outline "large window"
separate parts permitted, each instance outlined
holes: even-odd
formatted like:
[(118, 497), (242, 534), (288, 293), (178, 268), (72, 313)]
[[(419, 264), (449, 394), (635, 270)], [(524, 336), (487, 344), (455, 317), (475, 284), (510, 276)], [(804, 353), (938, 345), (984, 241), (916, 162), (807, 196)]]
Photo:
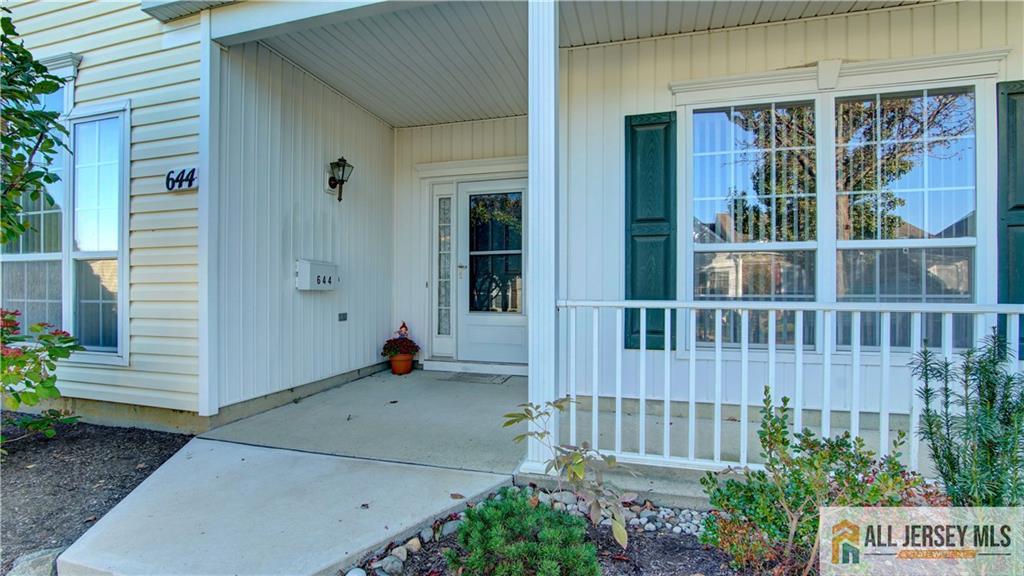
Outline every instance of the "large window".
[(44, 108), (65, 114), (71, 153), (58, 154), (50, 167), (62, 180), (48, 187), (53, 204), (43, 199), (22, 198), (24, 211), (21, 217), (31, 228), (16, 242), (3, 247), (0, 263), (3, 285), (3, 307), (21, 310), (23, 325), (45, 322), (72, 332), (86, 349), (87, 353), (75, 355), (77, 360), (120, 361), (125, 356), (122, 329), (124, 323), (122, 284), (123, 224), (126, 172), (124, 124), (126, 115), (123, 106), (94, 111), (81, 116), (67, 115), (63, 89), (42, 102)]
[[(816, 293), (816, 273), (817, 204), (815, 110), (813, 101), (795, 101), (698, 110), (693, 115), (693, 179), (694, 297), (699, 300), (767, 300), (814, 301)], [(786, 313), (775, 324), (777, 343), (795, 343), (796, 313)], [(756, 312), (751, 317), (751, 342), (768, 343), (769, 314)], [(723, 318), (722, 341), (737, 342), (741, 339), (739, 315), (728, 311)], [(698, 314), (698, 340), (711, 342), (715, 335), (715, 315), (711, 311)], [(813, 343), (814, 315), (806, 315), (804, 343)]]
[[(692, 211), (693, 297), (698, 300), (814, 301), (825, 296), (852, 302), (973, 302), (975, 298), (976, 115), (973, 85), (900, 91), (820, 96), (729, 106), (693, 108), (689, 152), (691, 158), (690, 205)], [(910, 345), (910, 314), (892, 314), (891, 343), (900, 347)], [(880, 314), (862, 313), (860, 333), (863, 345), (879, 345)], [(796, 317), (790, 313), (775, 317), (776, 342), (783, 345), (795, 343)], [(751, 313), (749, 342), (766, 343), (769, 323), (767, 313)], [(922, 337), (935, 346), (942, 341), (941, 315), (925, 315)], [(739, 314), (725, 313), (721, 332), (724, 343), (740, 341)], [(954, 318), (954, 346), (966, 346), (973, 340), (970, 318)], [(843, 313), (836, 318), (836, 344), (850, 346), (853, 314)], [(715, 338), (714, 313), (698, 315), (698, 340), (708, 342)], [(803, 316), (805, 345), (815, 340), (815, 313)], [(834, 194), (834, 220), (819, 217), (819, 206), (831, 206)], [(835, 128), (820, 134), (822, 125)]]

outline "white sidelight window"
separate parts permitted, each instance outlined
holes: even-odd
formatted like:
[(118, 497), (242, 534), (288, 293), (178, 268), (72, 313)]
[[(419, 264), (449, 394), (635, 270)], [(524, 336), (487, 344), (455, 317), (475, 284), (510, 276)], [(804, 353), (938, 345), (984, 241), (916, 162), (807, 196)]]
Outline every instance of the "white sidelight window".
[[(679, 277), (695, 300), (728, 301), (974, 303), (987, 290), (979, 265), (990, 266), (977, 250), (979, 197), (992, 198), (994, 179), (987, 173), (979, 150), (992, 145), (993, 126), (978, 119), (993, 119), (990, 105), (980, 103), (979, 90), (992, 91), (992, 82), (964, 80), (897, 84), (887, 77), (884, 89), (814, 89), (815, 80), (804, 77), (788, 86), (783, 80), (760, 87), (765, 92), (786, 95), (757, 99), (759, 85), (736, 82), (718, 92), (736, 100), (716, 101), (716, 90), (705, 84), (679, 98), (686, 123), (682, 143), (684, 199), (680, 213), (692, 222), (692, 234), (681, 242), (690, 261)], [(750, 311), (748, 338), (751, 345), (767, 344), (771, 325), (779, 346), (795, 345), (797, 325), (802, 325), (804, 346), (816, 346), (822, 341), (820, 313), (778, 312), (772, 322), (768, 312)], [(837, 313), (831, 340), (838, 347), (849, 347), (858, 332), (861, 346), (879, 346), (883, 333), (880, 313)], [(911, 347), (911, 314), (892, 313), (888, 331), (891, 346)], [(967, 347), (975, 341), (973, 318), (953, 316), (952, 347)], [(721, 318), (722, 343), (735, 344), (742, 340), (739, 312), (725, 310)], [(942, 347), (942, 314), (924, 314), (921, 341)], [(711, 311), (697, 313), (697, 343), (715, 341), (715, 314)], [(856, 82), (871, 85), (865, 73)]]
[(61, 176), (61, 181), (48, 187), (53, 205), (42, 199), (23, 198), (24, 218), (31, 227), (17, 243), (5, 247), (2, 255), (3, 307), (21, 310), (23, 326), (44, 321), (71, 332), (87, 350), (73, 355), (75, 361), (120, 364), (127, 364), (127, 298), (125, 292), (127, 273), (124, 264), (127, 247), (128, 147), (128, 105), (120, 103), (65, 113), (63, 94), (46, 98), (45, 106), (64, 113), (70, 153), (58, 154), (50, 168)]

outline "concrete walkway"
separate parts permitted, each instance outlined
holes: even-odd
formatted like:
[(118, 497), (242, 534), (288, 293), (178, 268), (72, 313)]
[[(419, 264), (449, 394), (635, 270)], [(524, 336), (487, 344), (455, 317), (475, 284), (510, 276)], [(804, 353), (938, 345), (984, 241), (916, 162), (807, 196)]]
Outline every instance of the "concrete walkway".
[(509, 476), (330, 456), (195, 438), (162, 466), (58, 558), (59, 576), (110, 575), (332, 575), (383, 543), (408, 534), (423, 523), (462, 507), (465, 501), (451, 499), (456, 492), (472, 499), (510, 482)]
[[(406, 377), (377, 374), (217, 429), (188, 443), (58, 558), (59, 576), (134, 575), (333, 575), (383, 544), (402, 538), (417, 528), (507, 484), (526, 451), (511, 439), (523, 430), (502, 428), (502, 415), (526, 400), (526, 379), (418, 371)], [(455, 492), (467, 499), (452, 499)]]
[(416, 371), (400, 377), (382, 372), (309, 397), (298, 403), (286, 405), (215, 429), (201, 437), (241, 443), (353, 457), (504, 474), (512, 474), (525, 456), (525, 444), (515, 444), (513, 438), (526, 430), (525, 425), (503, 429), (503, 414), (514, 411), (518, 405), (527, 401), (526, 378), (442, 372)]

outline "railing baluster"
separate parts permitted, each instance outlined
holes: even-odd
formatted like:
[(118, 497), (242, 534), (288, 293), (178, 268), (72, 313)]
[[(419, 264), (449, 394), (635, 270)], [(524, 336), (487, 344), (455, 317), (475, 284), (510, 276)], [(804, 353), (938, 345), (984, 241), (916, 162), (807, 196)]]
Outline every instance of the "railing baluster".
[(688, 392), (688, 459), (695, 460), (696, 420), (696, 372), (697, 354), (696, 337), (697, 331), (696, 318), (697, 310), (692, 308), (689, 311), (689, 339)]
[(881, 358), (880, 362), (881, 378), (880, 410), (879, 417), (879, 441), (880, 447), (879, 454), (886, 456), (889, 452), (889, 430), (890, 408), (890, 377), (891, 355), (891, 312), (882, 312), (881, 317)]
[(577, 311), (576, 307), (569, 308), (569, 341), (568, 360), (569, 364), (568, 369), (570, 403), (569, 408), (569, 444), (576, 445), (577, 390), (576, 373), (576, 329)]
[(831, 437), (830, 421), (831, 417), (832, 361), (832, 341), (833, 337), (832, 322), (833, 311), (826, 310), (822, 312), (823, 322), (823, 388), (822, 403), (820, 415), (821, 419), (821, 437), (826, 438)]
[(665, 459), (670, 457), (670, 441), (671, 407), (670, 403), (671, 393), (671, 382), (670, 375), (672, 356), (672, 335), (671, 324), (673, 309), (666, 309), (664, 313), (664, 366), (663, 383), (664, 387), (663, 396), (663, 450)]
[(795, 380), (793, 414), (793, 424), (795, 433), (801, 431), (803, 427), (802, 419), (803, 399), (803, 377), (804, 367), (803, 363), (804, 321), (804, 315), (803, 311), (796, 311), (795, 316)]
[(714, 403), (713, 426), (714, 433), (713, 444), (713, 458), (715, 462), (721, 461), (721, 424), (722, 384), (722, 309), (715, 309), (715, 380)]
[(741, 394), (740, 417), (740, 463), (743, 467), (747, 464), (748, 456), (748, 400), (749, 392), (748, 388), (749, 382), (749, 310), (743, 309), (741, 313)]
[(776, 311), (772, 310), (768, 312), (768, 389), (774, 405), (778, 405), (778, 399), (776, 393), (776, 335), (777, 327), (776, 323), (777, 315)]
[(591, 444), (594, 449), (599, 449), (599, 317), (600, 310), (597, 306), (592, 309), (592, 346), (593, 350), (592, 365), (592, 404), (591, 408), (592, 414), (592, 440)]
[(975, 347), (980, 348), (988, 332), (988, 328), (986, 320), (986, 315), (982, 314), (974, 314), (972, 319), (974, 326), (974, 339)]
[(1020, 370), (1021, 360), (1019, 353), (1020, 345), (1020, 316), (1017, 314), (1006, 314), (1007, 332), (1007, 345), (1009, 353), (1008, 357), (1010, 365), (1009, 370), (1015, 372)]
[[(920, 441), (916, 430), (922, 409), (921, 401), (916, 392), (916, 381), (911, 375), (910, 382), (910, 396), (911, 410), (908, 434), (910, 438), (910, 467), (912, 471), (917, 471), (920, 446)], [(913, 313), (911, 319), (911, 352), (916, 355), (921, 349), (922, 327), (922, 313)]]
[(646, 392), (647, 384), (646, 375), (647, 329), (647, 312), (646, 308), (640, 308), (640, 366), (639, 371), (640, 377), (638, 399), (639, 397), (639, 455), (646, 455)]
[(942, 348), (944, 358), (950, 361), (953, 361), (953, 314), (948, 312), (942, 314)]
[(861, 382), (861, 312), (856, 311), (852, 313), (851, 337), (852, 359), (852, 364), (850, 426), (850, 434), (855, 437), (859, 435)]
[(624, 312), (623, 308), (616, 308), (616, 339), (615, 362), (615, 452), (622, 452), (622, 359), (624, 344)]

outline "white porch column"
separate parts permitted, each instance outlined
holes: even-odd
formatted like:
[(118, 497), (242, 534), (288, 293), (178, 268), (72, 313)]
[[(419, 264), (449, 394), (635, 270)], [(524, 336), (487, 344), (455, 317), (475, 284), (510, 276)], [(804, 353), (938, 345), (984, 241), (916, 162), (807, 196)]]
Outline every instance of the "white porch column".
[[(528, 8), (528, 149), (527, 243), (529, 251), (527, 267), (528, 355), (529, 401), (538, 404), (553, 400), (557, 392), (557, 313), (556, 309), (557, 287), (557, 195), (558, 169), (557, 164), (558, 62), (558, 42), (557, 3), (549, 0), (532, 0)], [(544, 462), (551, 456), (540, 443), (531, 439), (523, 472), (544, 472)], [(557, 443), (558, 416), (552, 421), (552, 440)]]

